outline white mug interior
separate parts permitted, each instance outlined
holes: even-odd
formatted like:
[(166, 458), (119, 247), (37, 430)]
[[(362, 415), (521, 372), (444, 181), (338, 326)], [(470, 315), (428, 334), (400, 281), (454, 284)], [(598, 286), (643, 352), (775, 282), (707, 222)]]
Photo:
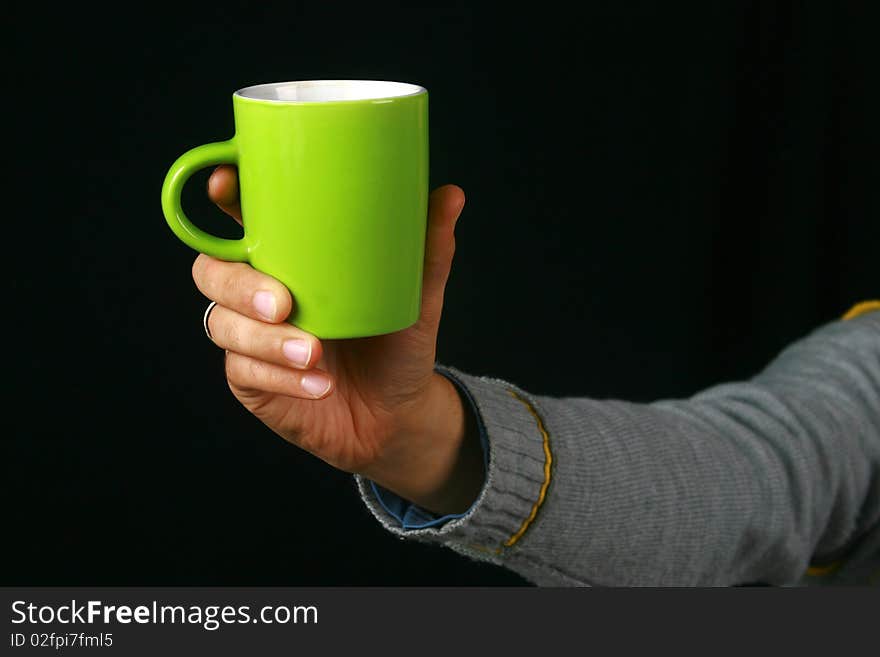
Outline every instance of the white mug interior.
[(370, 80), (311, 80), (309, 81), (293, 81), (253, 85), (236, 91), (235, 95), (249, 99), (279, 102), (328, 102), (374, 100), (394, 98), (419, 94), (425, 91), (423, 87), (408, 83)]

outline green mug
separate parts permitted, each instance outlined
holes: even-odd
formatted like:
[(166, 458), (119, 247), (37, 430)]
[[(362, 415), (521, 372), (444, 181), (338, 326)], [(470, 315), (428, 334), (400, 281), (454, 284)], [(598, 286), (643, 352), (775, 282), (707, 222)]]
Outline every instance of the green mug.
[[(231, 140), (201, 145), (183, 154), (170, 168), (162, 189), (162, 210), (171, 229), (186, 245), (221, 260), (246, 262), (281, 281), (294, 295), (296, 307), (287, 321), (320, 338), (353, 338), (389, 333), (411, 326), (419, 318), (428, 196), (428, 92), (422, 87), (406, 83), (362, 80), (323, 80), (262, 84), (238, 90), (233, 95), (235, 134)], [(181, 209), (181, 191), (188, 178), (199, 169), (224, 163), (237, 164), (244, 233), (240, 240), (219, 238), (196, 227)]]

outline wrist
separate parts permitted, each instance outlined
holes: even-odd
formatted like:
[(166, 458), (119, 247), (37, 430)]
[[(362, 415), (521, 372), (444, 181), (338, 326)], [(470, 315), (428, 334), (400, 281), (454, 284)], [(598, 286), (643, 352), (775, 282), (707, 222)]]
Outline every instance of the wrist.
[(456, 386), (444, 376), (435, 372), (423, 395), (414, 403), (399, 411), (395, 423), (395, 429), (380, 457), (361, 474), (394, 493), (432, 512), (440, 514), (459, 513), (466, 511), (477, 497), (485, 478), (483, 452), (476, 429), (476, 420)]

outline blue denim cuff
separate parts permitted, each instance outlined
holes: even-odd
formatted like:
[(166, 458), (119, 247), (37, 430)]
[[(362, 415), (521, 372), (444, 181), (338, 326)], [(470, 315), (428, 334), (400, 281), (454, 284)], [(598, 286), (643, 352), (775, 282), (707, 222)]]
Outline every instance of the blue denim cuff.
[[(376, 498), (385, 511), (398, 521), (402, 529), (421, 529), (431, 527), (438, 527), (451, 520), (460, 518), (469, 513), (470, 509), (463, 513), (440, 516), (422, 508), (371, 481), (371, 485)], [(454, 376), (449, 372), (439, 367), (434, 369), (451, 381), (461, 393), (466, 400), (477, 425), (478, 433), (483, 452), (485, 470), (488, 471), (488, 460), (489, 456), (487, 432), (474, 400), (467, 388)]]

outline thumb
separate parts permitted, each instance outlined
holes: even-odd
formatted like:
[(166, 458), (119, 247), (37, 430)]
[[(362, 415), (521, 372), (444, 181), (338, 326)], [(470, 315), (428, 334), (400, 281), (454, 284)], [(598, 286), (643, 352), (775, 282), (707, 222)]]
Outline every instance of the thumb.
[(422, 320), (437, 324), (442, 308), (444, 290), (450, 271), (455, 248), (454, 228), (464, 206), (465, 198), (463, 190), (456, 185), (445, 185), (432, 192), (429, 201), (422, 294)]

